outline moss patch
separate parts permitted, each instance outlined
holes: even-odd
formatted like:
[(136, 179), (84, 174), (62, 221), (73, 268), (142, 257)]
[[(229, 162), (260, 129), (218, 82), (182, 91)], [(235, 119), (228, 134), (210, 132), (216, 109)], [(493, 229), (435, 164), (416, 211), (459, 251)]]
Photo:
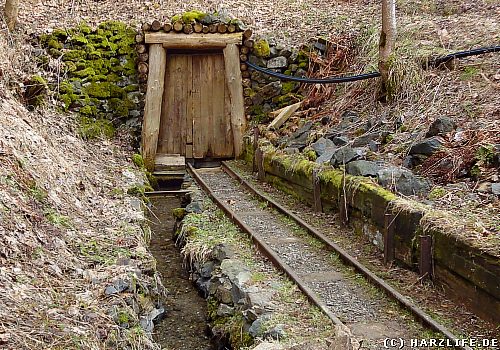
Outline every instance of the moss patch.
[(259, 39), (261, 40), (256, 41), (253, 48), (253, 54), (258, 57), (269, 57), (270, 55), (270, 47), (268, 41), (264, 39)]
[(79, 135), (85, 139), (95, 139), (101, 137), (112, 138), (115, 133), (115, 129), (111, 121), (102, 118), (98, 119), (83, 116), (80, 118)]
[(97, 28), (92, 28), (83, 22), (74, 28), (64, 29), (56, 29), (52, 33), (39, 36), (40, 43), (47, 51), (49, 55), (55, 58), (61, 57), (63, 62), (63, 71), (67, 79), (61, 82), (55, 92), (63, 110), (78, 112), (81, 116), (79, 130), (81, 135), (86, 138), (93, 138), (103, 135), (110, 138), (114, 133), (114, 127), (121, 123), (119, 119), (129, 118), (130, 111), (137, 106), (127, 97), (128, 93), (139, 93), (139, 86), (137, 81), (135, 39), (136, 31), (124, 23), (116, 21), (102, 22)]

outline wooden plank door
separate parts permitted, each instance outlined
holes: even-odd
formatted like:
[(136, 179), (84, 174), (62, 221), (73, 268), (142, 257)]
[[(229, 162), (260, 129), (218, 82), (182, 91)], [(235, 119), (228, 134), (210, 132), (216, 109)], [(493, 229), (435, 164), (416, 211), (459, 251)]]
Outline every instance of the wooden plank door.
[(196, 53), (168, 53), (165, 77), (165, 85), (158, 143), (158, 153), (183, 155), (187, 158), (231, 158), (234, 154), (234, 146), (231, 124), (231, 117), (230, 100), (225, 75), (224, 58), (222, 52), (205, 52), (201, 51)]

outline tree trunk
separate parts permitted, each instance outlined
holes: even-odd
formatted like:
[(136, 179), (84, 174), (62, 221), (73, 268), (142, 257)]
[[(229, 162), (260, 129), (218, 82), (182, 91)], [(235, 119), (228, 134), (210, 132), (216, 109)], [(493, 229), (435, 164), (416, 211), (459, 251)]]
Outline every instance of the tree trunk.
[(4, 11), (7, 25), (9, 31), (13, 31), (17, 22), (18, 13), (19, 9), (19, 0), (6, 0), (5, 7)]
[(389, 82), (390, 62), (396, 37), (396, 21), (395, 4), (396, 0), (382, 0), (382, 29), (379, 44), (379, 69), (381, 76), (382, 85), (381, 86), (381, 98), (384, 99), (390, 97), (391, 92), (389, 88)]

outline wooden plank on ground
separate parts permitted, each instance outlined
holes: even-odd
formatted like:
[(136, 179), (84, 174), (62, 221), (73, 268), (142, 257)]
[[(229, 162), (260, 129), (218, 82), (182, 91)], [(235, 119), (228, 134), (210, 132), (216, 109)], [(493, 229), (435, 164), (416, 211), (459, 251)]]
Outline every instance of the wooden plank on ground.
[(224, 56), (227, 85), (231, 102), (231, 123), (233, 136), (234, 152), (234, 157), (239, 157), (243, 151), (243, 136), (246, 125), (246, 121), (244, 113), (244, 104), (242, 82), (240, 67), (239, 50), (236, 44), (228, 44), (224, 50)]
[(277, 129), (287, 121), (293, 113), (299, 109), (301, 105), (301, 101), (297, 103), (293, 104), (282, 109), (281, 111), (271, 123), (269, 124), (268, 129)]
[(166, 51), (161, 44), (154, 44), (150, 46), (149, 57), (149, 64), (150, 68), (147, 87), (142, 133), (142, 152), (146, 167), (151, 171), (154, 167), (154, 161), (157, 148), (159, 134), (162, 106), (162, 98), (164, 90), (166, 59)]
[(155, 166), (154, 171), (170, 171), (185, 170), (185, 157), (178, 154), (157, 154), (155, 158)]
[(201, 34), (195, 33), (188, 35), (182, 35), (174, 33), (161, 33), (158, 32), (154, 33), (145, 33), (145, 40), (146, 44), (161, 44), (165, 47), (173, 49), (198, 49), (219, 48), (223, 48), (230, 44), (237, 44), (241, 45), (242, 41), (242, 33), (235, 33), (220, 35), (222, 34)]

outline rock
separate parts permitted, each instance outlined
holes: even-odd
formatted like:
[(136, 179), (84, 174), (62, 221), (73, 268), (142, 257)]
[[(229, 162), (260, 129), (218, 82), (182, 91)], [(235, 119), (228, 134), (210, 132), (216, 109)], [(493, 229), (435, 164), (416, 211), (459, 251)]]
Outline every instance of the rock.
[(369, 140), (368, 146), (369, 150), (373, 152), (378, 152), (380, 148), (381, 143), (377, 141), (373, 140), (371, 140), (370, 142)]
[(120, 293), (128, 289), (129, 287), (129, 282), (122, 279), (119, 279), (113, 283), (114, 286), (119, 293)]
[(224, 279), (222, 284), (218, 286), (218, 287), (215, 294), (217, 299), (221, 302), (226, 304), (230, 304), (233, 303), (233, 296), (231, 290), (232, 290), (232, 286), (230, 282), (226, 279)]
[(281, 94), (282, 85), (281, 82), (277, 81), (264, 85), (260, 90), (260, 93), (264, 99), (264, 100), (268, 100)]
[(166, 315), (166, 311), (164, 307), (162, 306), (158, 307), (160, 308), (155, 308), (149, 313), (148, 318), (155, 324), (161, 321)]
[(223, 274), (228, 277), (231, 282), (233, 282), (237, 281), (237, 277), (243, 272), (247, 273), (251, 273), (250, 272), (248, 268), (242, 261), (234, 259), (226, 259), (224, 260), (223, 260), (220, 267), (222, 274)]
[(294, 73), (295, 78), (296, 77), (307, 77), (307, 73), (304, 69), (300, 68)]
[(444, 135), (456, 129), (457, 125), (456, 124), (451, 118), (445, 117), (439, 117), (431, 124), (427, 133), (426, 132), (426, 137), (430, 137), (440, 135)]
[(222, 262), (225, 259), (231, 258), (233, 255), (233, 253), (230, 247), (225, 244), (222, 244), (222, 243), (217, 245), (213, 248), (212, 255), (218, 262)]
[(312, 128), (312, 122), (308, 121), (310, 122), (305, 123), (303, 126), (293, 133), (291, 135), (289, 139), (286, 143), (288, 147), (297, 148), (301, 150), (306, 147), (308, 138), (310, 133), (310, 129)]
[(258, 315), (254, 309), (250, 308), (243, 311), (242, 313), (245, 319), (251, 323), (251, 322), (255, 321), (258, 317)]
[(215, 266), (214, 262), (212, 261), (208, 261), (210, 262), (206, 262), (202, 267), (200, 271), (200, 274), (202, 278), (211, 278), (213, 270), (214, 270)]
[(422, 179), (417, 178), (410, 170), (402, 168), (396, 167), (388, 167), (380, 170), (377, 173), (378, 182), (383, 186), (387, 188), (390, 188), (395, 186), (395, 190), (405, 195), (410, 195), (426, 193), (430, 190), (430, 184), (426, 181)]
[(299, 148), (295, 147), (286, 147), (283, 151), (287, 154), (291, 155), (294, 154), (300, 153), (300, 152)]
[(364, 150), (360, 148), (353, 148), (348, 146), (344, 146), (336, 151), (335, 152), (332, 157), (330, 162), (333, 166), (337, 166), (348, 163), (359, 158), (364, 155)]
[(110, 285), (106, 287), (105, 291), (105, 295), (110, 295), (117, 294), (119, 293), (117, 289), (112, 285)]
[(264, 333), (263, 337), (266, 339), (281, 340), (285, 338), (287, 334), (286, 333), (284, 329), (284, 324), (277, 324), (272, 328)]
[(150, 333), (153, 331), (154, 327), (154, 325), (152, 321), (149, 317), (145, 316), (142, 316), (140, 319), (140, 325), (143, 330), (149, 333)]
[[(258, 57), (254, 55), (250, 55), (249, 58), (249, 62), (256, 65), (263, 67), (266, 67), (267, 65), (267, 61), (264, 59), (260, 57)], [(253, 77), (252, 78), (253, 80)]]
[(492, 193), (498, 196), (500, 196), (500, 183), (492, 183), (491, 185), (491, 189)]
[(283, 56), (277, 56), (279, 57), (272, 58), (268, 60), (267, 64), (267, 68), (272, 69), (278, 69), (287, 67), (288, 61), (287, 63), (287, 58)]
[(205, 298), (214, 293), (211, 293), (212, 285), (211, 279), (207, 278), (199, 278), (195, 280), (195, 285), (198, 290), (203, 296)]
[(326, 163), (330, 163), (334, 153), (336, 152), (338, 148), (337, 147), (333, 147), (331, 148), (327, 148), (323, 154), (315, 160), (316, 163), (321, 164)]
[(409, 154), (417, 154), (430, 155), (434, 153), (442, 148), (444, 144), (444, 140), (441, 137), (437, 136), (433, 136), (435, 137), (428, 138), (414, 144), (413, 145), (410, 150)]
[(367, 133), (359, 137), (354, 140), (352, 146), (355, 147), (364, 146), (368, 144), (369, 142), (378, 140), (380, 137), (380, 132), (374, 132), (370, 133)]
[(272, 299), (276, 292), (276, 291), (272, 290), (268, 290), (260, 289), (254, 286), (248, 288), (246, 295), (246, 304), (250, 308), (268, 309), (272, 309)]
[(185, 209), (187, 213), (196, 213), (198, 214), (203, 212), (203, 204), (201, 201), (195, 200), (193, 201), (187, 205)]
[(479, 183), (476, 189), (479, 192), (484, 193), (488, 193), (492, 192), (492, 184), (489, 182), (482, 182), (480, 183)]
[(380, 166), (374, 162), (370, 161), (362, 160), (356, 160), (351, 162), (346, 165), (346, 173), (357, 176), (369, 176), (376, 177), (377, 173), (380, 169)]
[(277, 47), (273, 46), (271, 46), (270, 49), (270, 53), (269, 58), (277, 58), (275, 57), (279, 56), (279, 51)]
[(347, 144), (348, 144), (349, 140), (347, 137), (343, 136), (335, 136), (331, 138), (332, 142), (337, 146), (343, 146)]
[(263, 331), (263, 323), (268, 320), (270, 319), (270, 315), (266, 314), (265, 314), (263, 315), (262, 315), (253, 322), (248, 331), (248, 332), (251, 336), (255, 338), (256, 337), (262, 335)]
[(217, 315), (223, 317), (231, 316), (234, 315), (235, 311), (234, 308), (227, 305), (223, 303), (221, 303), (218, 308), (217, 311)]
[(253, 348), (253, 350), (284, 350), (283, 346), (277, 343), (265, 342), (260, 343), (260, 344)]
[(500, 144), (496, 144), (494, 147), (494, 153), (492, 161), (492, 165), (498, 168), (500, 168)]
[(321, 138), (311, 145), (311, 146), (318, 156), (319, 156), (323, 155), (328, 148), (335, 148), (335, 144), (330, 140), (323, 137), (321, 137)]

